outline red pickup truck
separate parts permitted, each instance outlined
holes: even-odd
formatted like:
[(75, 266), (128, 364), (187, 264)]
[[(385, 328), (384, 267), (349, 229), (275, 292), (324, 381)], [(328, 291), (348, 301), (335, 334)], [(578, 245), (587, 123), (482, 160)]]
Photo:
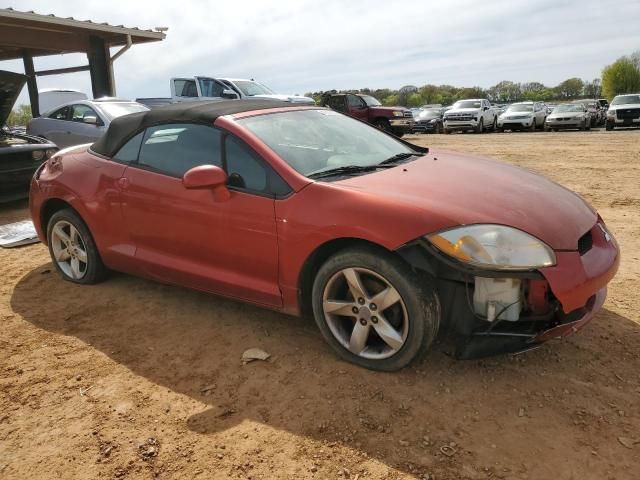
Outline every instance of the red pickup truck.
[(399, 137), (411, 132), (414, 121), (412, 112), (408, 109), (403, 107), (385, 107), (376, 99), (370, 95), (345, 93), (336, 93), (323, 96), (321, 104), (335, 110), (369, 123), (385, 131), (390, 132)]

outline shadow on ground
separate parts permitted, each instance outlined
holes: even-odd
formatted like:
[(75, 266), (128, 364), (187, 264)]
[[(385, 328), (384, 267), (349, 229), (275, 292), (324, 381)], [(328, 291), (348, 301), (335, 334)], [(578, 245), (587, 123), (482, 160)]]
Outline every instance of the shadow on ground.
[[(563, 390), (592, 398), (605, 391), (612, 379), (606, 370), (616, 365), (624, 351), (620, 340), (632, 334), (637, 347), (639, 325), (606, 309), (578, 336), (517, 357), (503, 356), (480, 361), (455, 361), (439, 346), (414, 366), (393, 374), (370, 372), (336, 360), (312, 322), (209, 295), (116, 274), (102, 285), (83, 287), (61, 281), (49, 263), (27, 274), (16, 285), (10, 302), (14, 311), (35, 326), (53, 333), (76, 337), (141, 377), (209, 405), (208, 409), (187, 419), (188, 428), (200, 434), (224, 431), (250, 419), (299, 436), (343, 444), (406, 473), (432, 468), (435, 462), (442, 471), (459, 472), (500, 461), (513, 471), (549, 473), (590, 467), (580, 452), (586, 442), (590, 450), (612, 441), (607, 430), (578, 429), (572, 420), (572, 407), (561, 398)], [(269, 362), (240, 365), (243, 350), (259, 346), (273, 355)], [(441, 446), (455, 443), (458, 453), (450, 458), (442, 454)], [(530, 462), (532, 454), (547, 456), (543, 467)], [(637, 372), (640, 363), (636, 357), (624, 367)], [(572, 448), (575, 454), (569, 460), (557, 451)], [(527, 408), (526, 418), (518, 414), (519, 408)]]

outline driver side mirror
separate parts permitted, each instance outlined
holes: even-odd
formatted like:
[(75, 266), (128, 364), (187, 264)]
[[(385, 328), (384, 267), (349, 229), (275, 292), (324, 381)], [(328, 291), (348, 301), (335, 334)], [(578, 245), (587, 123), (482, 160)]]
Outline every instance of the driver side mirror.
[(98, 125), (98, 120), (96, 116), (86, 116), (84, 117), (83, 118), (83, 122), (86, 124)]
[(190, 189), (198, 189), (209, 188), (213, 191), (215, 200), (219, 201), (223, 201), (230, 198), (230, 193), (226, 185), (227, 181), (227, 174), (219, 167), (212, 165), (201, 165), (188, 170), (184, 175), (182, 181), (185, 188)]
[(485, 106), (483, 108), (484, 112), (485, 111), (489, 110), (489, 107)]
[(227, 99), (238, 99), (239, 97), (237, 93), (230, 89), (224, 89), (221, 94), (221, 97)]

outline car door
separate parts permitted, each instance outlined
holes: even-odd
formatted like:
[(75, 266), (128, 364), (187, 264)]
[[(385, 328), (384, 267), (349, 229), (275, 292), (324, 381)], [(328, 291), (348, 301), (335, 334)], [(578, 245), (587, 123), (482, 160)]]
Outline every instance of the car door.
[(56, 110), (47, 117), (42, 117), (38, 118), (33, 122), (37, 125), (34, 129), (33, 134), (43, 137), (51, 141), (61, 148), (67, 147), (68, 138), (66, 133), (68, 129), (71, 112), (71, 106), (65, 106)]
[[(95, 142), (104, 132), (104, 127), (105, 123), (96, 110), (85, 104), (75, 104), (71, 106), (71, 118), (67, 125), (66, 134), (67, 138), (65, 142), (68, 145), (77, 145)], [(87, 119), (96, 118), (96, 123), (87, 123)]]
[(367, 121), (368, 117), (368, 110), (367, 106), (363, 100), (359, 97), (355, 95), (349, 94), (345, 97), (347, 97), (347, 104), (348, 110), (350, 115), (358, 119), (363, 121)]
[[(196, 165), (209, 164), (223, 166), (223, 136), (221, 131), (212, 127), (198, 124), (169, 124), (147, 128), (140, 150), (138, 161), (127, 168), (121, 181), (123, 209), (126, 227), (136, 249), (135, 258), (145, 274), (159, 280), (234, 297), (270, 306), (281, 306), (281, 296), (278, 284), (278, 250), (273, 195), (252, 191), (245, 185), (262, 181), (260, 175), (253, 173), (256, 178), (250, 179), (250, 172), (231, 174), (230, 199), (216, 200), (211, 189), (185, 189), (181, 179), (185, 172)], [(240, 156), (237, 149), (227, 153), (226, 158), (230, 162)]]

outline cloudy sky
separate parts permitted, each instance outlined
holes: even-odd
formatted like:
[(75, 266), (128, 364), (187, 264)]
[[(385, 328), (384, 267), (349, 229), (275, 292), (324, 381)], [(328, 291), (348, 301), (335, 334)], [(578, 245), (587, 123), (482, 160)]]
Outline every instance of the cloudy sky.
[[(166, 40), (155, 44), (135, 46), (115, 62), (117, 95), (130, 98), (169, 95), (169, 78), (173, 76), (200, 75), (256, 78), (280, 93), (299, 93), (327, 89), (398, 87), (409, 84), (420, 85), (427, 83), (488, 87), (502, 80), (537, 81), (552, 85), (574, 76), (586, 79), (599, 78), (602, 67), (619, 57), (640, 48), (640, 0), (492, 0), (481, 2), (474, 0), (419, 1), (407, 0), (299, 0), (293, 1), (245, 0), (240, 2), (193, 0), (172, 1), (0, 0), (0, 6), (20, 10), (146, 28), (169, 27)], [(39, 78), (39, 88), (65, 87), (91, 92), (88, 72)], [(36, 70), (86, 64), (86, 55), (73, 55), (36, 58)], [(23, 72), (22, 61), (0, 62), (0, 69)], [(26, 87), (19, 101), (27, 102)]]

